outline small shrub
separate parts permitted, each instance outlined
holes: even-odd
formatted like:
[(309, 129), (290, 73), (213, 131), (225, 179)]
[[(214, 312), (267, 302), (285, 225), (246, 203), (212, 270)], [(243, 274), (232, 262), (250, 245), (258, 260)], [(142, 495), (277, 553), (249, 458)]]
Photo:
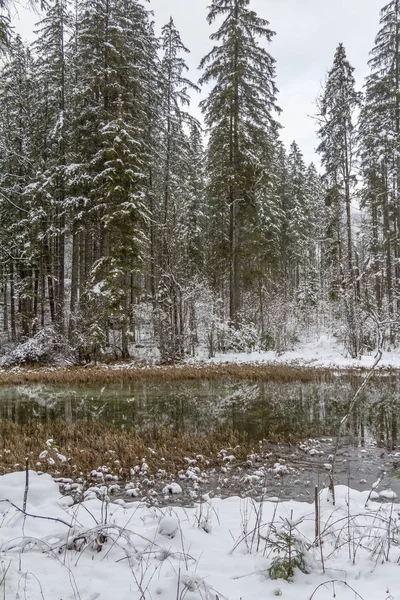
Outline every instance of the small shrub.
[(243, 322), (238, 330), (228, 325), (225, 326), (225, 342), (227, 350), (235, 352), (244, 352), (248, 353), (259, 349), (259, 338), (257, 330), (254, 324)]
[(299, 522), (294, 522), (293, 519), (283, 519), (282, 524), (278, 527), (272, 524), (269, 537), (266, 540), (266, 547), (272, 552), (273, 556), (268, 572), (271, 579), (284, 579), (288, 581), (292, 579), (297, 569), (304, 573), (309, 573), (306, 561), (306, 547), (296, 531), (296, 528)]

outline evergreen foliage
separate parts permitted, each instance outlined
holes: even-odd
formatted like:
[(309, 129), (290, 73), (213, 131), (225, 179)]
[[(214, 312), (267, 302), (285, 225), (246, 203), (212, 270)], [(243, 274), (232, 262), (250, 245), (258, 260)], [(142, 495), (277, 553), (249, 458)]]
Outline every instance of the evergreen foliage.
[(329, 190), (331, 206), (335, 215), (332, 221), (333, 229), (337, 244), (336, 257), (337, 278), (347, 320), (350, 353), (354, 357), (358, 356), (360, 349), (360, 333), (357, 316), (359, 297), (357, 283), (358, 269), (355, 263), (353, 236), (352, 201), (354, 197), (355, 177), (354, 165), (355, 151), (355, 131), (354, 120), (356, 111), (361, 105), (361, 94), (355, 90), (354, 70), (347, 59), (346, 52), (343, 44), (339, 44), (335, 54), (332, 68), (329, 72), (324, 90), (319, 100), (319, 113), (320, 127), (318, 132), (321, 142), (318, 150), (322, 157), (322, 164), (325, 169), (325, 179)]
[(232, 325), (238, 328), (241, 318), (244, 269), (244, 262), (247, 257), (247, 240), (246, 230), (253, 219), (257, 219), (256, 208), (256, 199), (261, 181), (266, 186), (271, 178), (273, 149), (278, 125), (274, 115), (278, 110), (276, 104), (275, 66), (274, 61), (261, 42), (270, 42), (274, 34), (268, 27), (269, 23), (249, 8), (250, 0), (213, 0), (209, 10), (208, 21), (210, 25), (221, 18), (222, 22), (217, 31), (210, 36), (215, 45), (203, 59), (200, 66), (204, 70), (200, 84), (215, 84), (202, 106), (210, 137), (207, 168), (209, 180), (209, 193), (213, 200), (215, 214), (209, 215), (221, 224), (217, 231), (218, 238), (225, 241), (221, 247), (225, 264), (225, 271), (229, 273), (229, 314)]
[(201, 103), (206, 129), (192, 116), (190, 103), (200, 88), (190, 80), (185, 59), (188, 51), (171, 17), (157, 38), (149, 5), (143, 0), (49, 0), (40, 4), (43, 11), (34, 42), (29, 48), (10, 29), (8, 0), (0, 0), (0, 50), (2, 54), (0, 85), (0, 341), (16, 345), (49, 331), (58, 340), (68, 341), (78, 361), (96, 360), (104, 355), (127, 358), (147, 343), (158, 348), (161, 361), (176, 361), (207, 347), (210, 356), (220, 350), (289, 349), (303, 332), (331, 325), (353, 357), (375, 346), (378, 331), (388, 346), (398, 343), (400, 271), (400, 0), (393, 0), (382, 8), (380, 26), (372, 52), (364, 96), (356, 89), (354, 73), (343, 45), (339, 43), (318, 104), (318, 131), (323, 174), (306, 162), (295, 140), (287, 150), (280, 139), (274, 59), (268, 50), (274, 36), (267, 20), (255, 13), (250, 0), (211, 0), (207, 19), (211, 28), (212, 49), (202, 60), (200, 84), (209, 88)]

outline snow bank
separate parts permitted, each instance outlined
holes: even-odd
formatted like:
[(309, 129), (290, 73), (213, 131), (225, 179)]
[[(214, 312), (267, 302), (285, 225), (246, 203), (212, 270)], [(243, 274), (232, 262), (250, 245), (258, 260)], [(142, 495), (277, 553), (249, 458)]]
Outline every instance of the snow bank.
[[(23, 502), (25, 477), (21, 472), (0, 477), (0, 526), (1, 578), (6, 598), (27, 598), (31, 600), (110, 600), (146, 599), (157, 598), (169, 600), (257, 600), (279, 596), (294, 600), (326, 600), (333, 597), (333, 590), (339, 600), (353, 599), (356, 591), (364, 600), (400, 600), (399, 571), (400, 543), (398, 505), (388, 502), (381, 504), (371, 502), (365, 507), (369, 492), (357, 492), (341, 485), (336, 488), (336, 507), (332, 506), (331, 496), (327, 490), (321, 491), (321, 544), (315, 544), (315, 518), (313, 505), (293, 501), (258, 504), (248, 499), (231, 498), (224, 500), (206, 498), (197, 508), (152, 508), (137, 503), (123, 506), (91, 496), (83, 504), (71, 506), (69, 499), (60, 496), (57, 484), (48, 476), (31, 472), (27, 508), (27, 518), (5, 499), (21, 507)], [(290, 528), (294, 545), (304, 556), (305, 573), (296, 570), (291, 582), (270, 579), (268, 571), (273, 561), (278, 557), (273, 544)]]
[[(315, 340), (302, 341), (295, 350), (287, 351), (278, 356), (274, 351), (245, 353), (229, 353), (219, 354), (206, 361), (213, 364), (230, 363), (255, 364), (277, 364), (299, 366), (310, 366), (324, 368), (336, 368), (340, 369), (353, 368), (362, 368), (367, 369), (372, 367), (377, 354), (373, 351), (356, 359), (350, 358), (342, 346), (329, 336), (323, 336)], [(391, 368), (400, 369), (400, 349), (396, 348), (391, 351), (383, 351), (382, 358), (379, 363), (379, 368)]]

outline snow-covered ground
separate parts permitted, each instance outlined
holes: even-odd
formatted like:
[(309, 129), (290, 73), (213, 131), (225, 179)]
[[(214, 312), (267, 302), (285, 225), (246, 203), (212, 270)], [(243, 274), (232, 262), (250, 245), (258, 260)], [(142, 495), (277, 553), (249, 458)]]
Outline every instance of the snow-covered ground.
[[(322, 334), (317, 337), (301, 336), (299, 341), (293, 349), (279, 353), (271, 351), (235, 352), (217, 353), (213, 358), (209, 358), (207, 349), (199, 348), (195, 357), (187, 357), (184, 362), (179, 362), (176, 366), (194, 365), (198, 367), (213, 364), (265, 364), (301, 367), (311, 367), (341, 369), (369, 369), (374, 365), (377, 355), (377, 350), (368, 351), (364, 349), (364, 354), (353, 359), (339, 341), (333, 335)], [(144, 349), (132, 347), (131, 351), (132, 361), (96, 363), (97, 367), (109, 370), (124, 370), (132, 368), (145, 368), (159, 366), (160, 357), (157, 348), (148, 346)], [(400, 369), (400, 347), (389, 350), (385, 349), (377, 367), (381, 369)], [(18, 372), (27, 361), (23, 361), (19, 364), (10, 360), (10, 354), (0, 357), (0, 374), (7, 371)], [(46, 370), (62, 370), (66, 367), (70, 367), (72, 363), (68, 360), (56, 359), (53, 364), (42, 367)], [(41, 365), (40, 360), (36, 364)]]
[[(376, 351), (365, 354), (358, 358), (352, 359), (341, 345), (332, 336), (324, 335), (314, 340), (301, 341), (295, 349), (278, 355), (275, 351), (244, 353), (232, 353), (218, 354), (206, 362), (215, 363), (261, 363), (280, 364), (344, 369), (349, 368), (362, 368), (367, 369), (373, 366), (376, 359)], [(400, 348), (396, 348), (391, 351), (384, 350), (379, 364), (379, 368), (400, 368)]]
[[(321, 492), (320, 544), (315, 544), (315, 515), (313, 505), (293, 501), (278, 503), (269, 501), (261, 504), (235, 497), (224, 500), (205, 498), (202, 504), (194, 508), (154, 508), (139, 504), (109, 503), (108, 497), (99, 498), (104, 491), (101, 487), (90, 490), (82, 504), (72, 505), (71, 498), (61, 496), (56, 483), (48, 476), (30, 472), (27, 513), (35, 516), (25, 516), (9, 503), (23, 506), (25, 473), (14, 473), (0, 477), (0, 591), (5, 599), (52, 600), (151, 600), (157, 598), (168, 600), (259, 600), (281, 596), (289, 600), (327, 600), (335, 597), (340, 600), (400, 600), (400, 566), (399, 505), (393, 503), (392, 495), (388, 493), (384, 504), (368, 500), (368, 492), (356, 492), (344, 486), (337, 486), (335, 508), (327, 489)], [(274, 550), (281, 546), (281, 558), (287, 557), (289, 531), (292, 559), (300, 559), (306, 573), (296, 569), (292, 582), (270, 578), (269, 569), (278, 555)]]

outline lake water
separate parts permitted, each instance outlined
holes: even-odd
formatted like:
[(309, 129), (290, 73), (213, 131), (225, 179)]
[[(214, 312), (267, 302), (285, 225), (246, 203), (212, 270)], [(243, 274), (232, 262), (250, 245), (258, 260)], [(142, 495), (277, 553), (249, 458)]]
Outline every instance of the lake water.
[[(319, 438), (323, 456), (312, 456), (297, 444), (271, 444), (271, 455), (266, 464), (266, 480), (250, 487), (244, 483), (247, 471), (238, 466), (226, 474), (213, 471), (207, 475), (206, 482), (200, 489), (207, 493), (211, 489), (218, 495), (247, 494), (259, 497), (265, 484), (271, 495), (310, 501), (313, 495), (314, 484), (323, 487), (329, 484), (328, 474), (324, 470), (324, 465), (335, 446), (334, 436), (354, 394), (362, 379), (337, 377), (332, 381), (308, 383), (256, 383), (231, 381), (161, 382), (126, 382), (90, 386), (50, 385), (31, 385), (11, 387), (0, 387), (0, 417), (24, 424), (33, 418), (47, 423), (58, 418), (73, 422), (81, 420), (96, 420), (125, 428), (150, 429), (158, 426), (169, 427), (176, 432), (204, 434), (214, 429), (228, 428), (246, 434), (250, 441), (277, 439), (288, 440), (293, 436), (298, 439)], [(399, 463), (395, 450), (400, 447), (400, 436), (398, 424), (400, 416), (400, 376), (381, 376), (368, 384), (348, 422), (341, 442), (335, 469), (335, 482), (349, 484), (358, 489), (368, 489), (377, 478), (383, 476), (382, 489), (390, 487), (400, 496)], [(290, 467), (289, 475), (276, 478), (268, 467), (281, 460)], [(190, 482), (183, 482), (184, 496), (176, 501), (190, 502), (194, 498)], [(165, 483), (159, 481), (158, 486), (160, 491)]]
[[(120, 426), (141, 429), (162, 425), (188, 433), (206, 433), (215, 428), (225, 427), (246, 434), (250, 440), (268, 439), (272, 434), (281, 436), (312, 437), (335, 434), (340, 420), (346, 412), (349, 403), (361, 380), (338, 378), (331, 382), (299, 383), (256, 383), (227, 381), (165, 382), (126, 382), (90, 386), (50, 385), (27, 385), (11, 387), (0, 387), (0, 417), (24, 424), (31, 419), (46, 421), (62, 418), (72, 423), (82, 419), (98, 420)], [(388, 376), (369, 383), (349, 421), (346, 434), (353, 445), (362, 445), (367, 441), (375, 440), (377, 445), (391, 449), (400, 444), (398, 421), (400, 414), (400, 377)]]

